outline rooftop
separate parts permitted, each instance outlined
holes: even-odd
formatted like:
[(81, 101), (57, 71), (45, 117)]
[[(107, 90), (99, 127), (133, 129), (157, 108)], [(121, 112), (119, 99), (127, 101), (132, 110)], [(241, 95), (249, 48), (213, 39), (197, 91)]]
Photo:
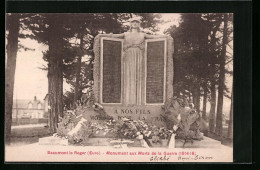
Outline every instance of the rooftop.
[(13, 102), (13, 108), (24, 109), (28, 109), (30, 102), (32, 105), (32, 109), (37, 109), (38, 107), (39, 102), (41, 105), (42, 103), (42, 109), (43, 107), (44, 102), (43, 100), (39, 100), (35, 97), (33, 100), (23, 99), (14, 99)]

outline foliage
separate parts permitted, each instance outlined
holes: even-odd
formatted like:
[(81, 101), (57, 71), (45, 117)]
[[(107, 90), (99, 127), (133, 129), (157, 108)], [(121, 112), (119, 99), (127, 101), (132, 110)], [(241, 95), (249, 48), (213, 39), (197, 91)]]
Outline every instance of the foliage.
[(137, 131), (138, 131), (136, 127), (133, 123), (134, 122), (127, 119), (122, 120), (124, 121), (117, 121), (117, 127), (116, 125), (117, 133), (117, 137), (121, 139), (135, 139), (137, 136)]
[[(87, 107), (78, 106), (76, 110), (70, 114), (67, 113), (65, 117), (60, 121), (58, 128), (58, 135), (69, 139), (70, 143), (75, 144), (80, 143), (84, 143), (88, 138), (99, 137), (112, 138), (124, 140), (127, 139), (133, 140), (134, 139), (144, 139), (149, 143), (148, 139), (151, 139), (151, 142), (155, 144), (160, 144), (162, 139), (166, 139), (169, 140), (172, 134), (172, 133), (176, 133), (176, 138), (182, 139), (186, 142), (189, 140), (198, 139), (202, 139), (201, 135), (200, 130), (202, 130), (201, 125), (201, 120), (199, 115), (194, 109), (187, 107), (188, 103), (181, 99), (176, 97), (172, 97), (174, 98), (169, 99), (163, 107), (164, 112), (161, 116), (166, 120), (167, 127), (159, 127), (149, 123), (139, 120), (132, 120), (125, 118), (121, 120), (115, 120), (111, 117), (106, 117), (106, 113), (101, 105), (97, 103)], [(79, 123), (80, 117), (82, 117), (82, 112), (85, 108), (87, 110), (91, 109), (98, 114), (104, 118), (106, 118), (103, 121), (83, 123), (80, 129), (75, 133), (72, 136), (68, 135), (69, 131), (73, 129)]]
[(75, 134), (72, 134), (74, 135), (67, 137), (69, 138), (69, 142), (73, 144), (76, 144), (84, 142), (91, 136), (93, 132), (92, 133), (91, 129), (88, 128), (88, 124), (84, 122), (84, 123), (81, 124), (82, 126), (80, 130)]
[(152, 142), (159, 143), (163, 139), (170, 139), (171, 135), (173, 131), (168, 129), (164, 127), (158, 127), (154, 125), (146, 123), (142, 121), (130, 120), (129, 119), (117, 120), (118, 121), (111, 119), (98, 122), (85, 122), (81, 123), (81, 127), (77, 132), (72, 135), (69, 135), (69, 132), (75, 128), (78, 123), (80, 123), (80, 118), (81, 120), (82, 115), (76, 116), (75, 112), (69, 111), (71, 112), (66, 112), (65, 116), (59, 121), (57, 132), (57, 136), (67, 138), (71, 144), (79, 144), (83, 143), (88, 140), (88, 138), (98, 137), (105, 138), (126, 139), (131, 139), (129, 140), (138, 139), (152, 139)]
[[(182, 99), (174, 97), (167, 101), (165, 105), (163, 106), (164, 114), (161, 115), (165, 120), (167, 127), (158, 127), (150, 123), (144, 122), (140, 120), (132, 120), (125, 118), (121, 120), (115, 120), (107, 115), (103, 108), (100, 104), (96, 103), (90, 106), (85, 107), (81, 106), (78, 106), (74, 114), (65, 114), (69, 115), (63, 118), (59, 124), (59, 136), (65, 137), (69, 137), (70, 142), (76, 143), (80, 143), (89, 138), (90, 137), (105, 137), (122, 139), (144, 139), (146, 140), (151, 139), (152, 143), (160, 143), (162, 139), (170, 139), (172, 133), (176, 133), (176, 137), (185, 140), (201, 139), (201, 135), (200, 130), (203, 130), (201, 125), (201, 121), (199, 114), (192, 108), (187, 107), (188, 103)], [(95, 113), (99, 114), (104, 121), (83, 123), (83, 124), (79, 131), (75, 135), (71, 136), (67, 136), (68, 132), (76, 126), (79, 121), (78, 117), (83, 114), (82, 112), (87, 109), (89, 113), (91, 108)]]
[(143, 139), (156, 139), (156, 141), (160, 141), (162, 139), (169, 139), (173, 131), (166, 129), (168, 128), (163, 127), (159, 127), (154, 125), (150, 123), (144, 122), (140, 120), (130, 120), (125, 118), (121, 121), (117, 121), (119, 125), (118, 127), (117, 125), (118, 130), (117, 131), (118, 137), (122, 139), (122, 138), (127, 139), (136, 139), (134, 138)]
[(73, 129), (77, 124), (80, 120), (80, 116), (78, 116), (73, 112), (65, 112), (64, 117), (62, 118), (60, 118), (60, 120), (58, 124), (57, 133), (58, 136), (62, 137), (66, 137), (69, 131)]
[(207, 65), (208, 60), (208, 56), (206, 52), (207, 41), (207, 37), (210, 32), (210, 28), (208, 26), (207, 22), (202, 19), (202, 14), (196, 14), (192, 15), (188, 14), (181, 14), (181, 22), (179, 27), (172, 26), (165, 32), (170, 34), (174, 38), (175, 42), (175, 53), (174, 58), (176, 63), (175, 66), (175, 87), (180, 87), (175, 90), (184, 94), (188, 92), (192, 93), (191, 89), (195, 86), (200, 85), (201, 81), (207, 74), (208, 64)]
[[(174, 39), (175, 44), (174, 45), (175, 52), (174, 55), (174, 91), (176, 96), (183, 96), (188, 99), (195, 104), (195, 109), (199, 112), (200, 108), (200, 104), (199, 100), (202, 93), (202, 91), (207, 91), (209, 96), (210, 95), (212, 88), (209, 87), (213, 84), (218, 84), (219, 74), (219, 64), (220, 62), (219, 57), (221, 52), (222, 36), (223, 32), (222, 28), (223, 18), (223, 14), (181, 14), (181, 19), (179, 27), (174, 26), (174, 25), (169, 28), (165, 32), (171, 35)], [(229, 31), (230, 41), (232, 41), (232, 22), (229, 26)], [(223, 94), (227, 96), (228, 90), (225, 85), (225, 91)], [(232, 54), (226, 57), (229, 59), (227, 60), (232, 61)], [(226, 74), (230, 72), (226, 70)], [(212, 93), (215, 93), (214, 88)]]
[(200, 130), (202, 130), (200, 115), (196, 112), (196, 110), (192, 108), (192, 103), (188, 108), (188, 103), (186, 102), (182, 99), (176, 97), (172, 97), (174, 98), (169, 99), (163, 107), (164, 112), (165, 113), (161, 115), (164, 119), (167, 125), (167, 129), (171, 129), (171, 127), (176, 134), (176, 138), (185, 139), (183, 140), (201, 139), (202, 137), (200, 133)]

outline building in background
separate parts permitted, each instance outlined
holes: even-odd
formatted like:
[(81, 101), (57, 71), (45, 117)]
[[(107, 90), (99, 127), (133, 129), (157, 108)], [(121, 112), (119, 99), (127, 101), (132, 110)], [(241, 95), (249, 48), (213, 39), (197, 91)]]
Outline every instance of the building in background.
[[(15, 124), (19, 125), (20, 124), (29, 124), (46, 123), (47, 125), (48, 115), (48, 109), (46, 108), (48, 104), (47, 98), (45, 96), (44, 100), (38, 100), (36, 96), (35, 96), (33, 100), (28, 100), (14, 99), (13, 103), (12, 118), (12, 123)], [(46, 112), (47, 109), (47, 114)]]

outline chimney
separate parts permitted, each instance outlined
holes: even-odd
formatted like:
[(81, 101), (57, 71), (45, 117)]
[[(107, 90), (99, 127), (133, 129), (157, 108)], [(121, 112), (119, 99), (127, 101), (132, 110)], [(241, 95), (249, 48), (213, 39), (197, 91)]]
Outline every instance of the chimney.
[(34, 101), (38, 100), (37, 99), (35, 95), (34, 97)]

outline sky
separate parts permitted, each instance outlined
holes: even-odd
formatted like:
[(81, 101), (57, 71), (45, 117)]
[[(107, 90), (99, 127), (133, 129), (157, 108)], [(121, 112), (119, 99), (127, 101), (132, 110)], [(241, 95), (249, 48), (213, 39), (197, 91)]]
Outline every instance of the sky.
[(34, 51), (28, 51), (20, 50), (17, 54), (17, 59), (15, 77), (14, 94), (14, 98), (23, 99), (33, 99), (34, 96), (37, 96), (38, 99), (42, 100), (45, 96), (48, 90), (48, 86), (47, 71), (45, 71), (38, 68), (45, 66), (46, 66), (47, 63), (42, 59), (43, 55), (42, 51), (47, 51), (48, 47), (38, 43), (36, 41), (28, 39), (21, 39), (19, 43), (23, 44), (28, 47), (35, 49)]
[[(48, 46), (41, 44), (34, 40), (26, 39), (20, 39), (20, 43), (27, 47), (35, 49), (34, 51), (26, 51), (22, 50), (18, 51), (17, 56), (16, 71), (15, 76), (14, 95), (14, 99), (33, 99), (35, 95), (38, 99), (43, 100), (48, 91), (48, 84), (47, 71), (40, 69), (40, 67), (47, 66), (47, 63), (42, 59), (44, 51), (48, 50)], [(161, 15), (163, 20), (168, 21), (167, 23), (161, 24), (159, 25), (160, 31), (159, 29), (158, 34), (163, 34), (164, 30), (168, 28), (172, 25), (179, 26), (179, 20), (180, 14), (169, 14), (165, 13)], [(229, 112), (230, 106), (230, 100), (225, 98), (224, 101), (224, 112)], [(70, 90), (70, 86), (64, 81), (64, 91)], [(227, 83), (230, 88), (233, 80), (232, 79), (227, 78)], [(208, 104), (208, 110), (210, 107), (208, 102)]]

